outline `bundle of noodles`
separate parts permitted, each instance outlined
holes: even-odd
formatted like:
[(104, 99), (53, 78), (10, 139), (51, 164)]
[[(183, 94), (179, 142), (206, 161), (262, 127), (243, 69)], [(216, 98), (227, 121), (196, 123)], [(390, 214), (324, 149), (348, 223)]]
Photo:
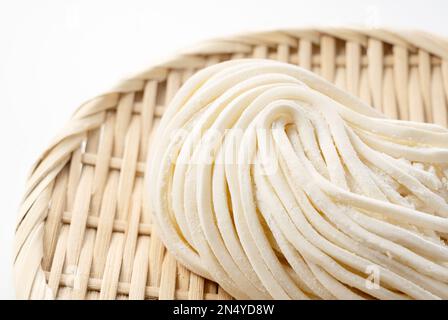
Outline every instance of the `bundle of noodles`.
[(240, 60), (223, 63), (202, 70), (184, 84), (166, 111), (157, 132), (155, 145), (150, 154), (150, 201), (163, 242), (175, 257), (194, 272), (217, 282), (236, 299), (448, 299), (448, 248), (445, 243), (448, 236), (448, 130), (435, 125), (386, 119), (368, 106), (311, 73), (291, 65), (265, 60)]

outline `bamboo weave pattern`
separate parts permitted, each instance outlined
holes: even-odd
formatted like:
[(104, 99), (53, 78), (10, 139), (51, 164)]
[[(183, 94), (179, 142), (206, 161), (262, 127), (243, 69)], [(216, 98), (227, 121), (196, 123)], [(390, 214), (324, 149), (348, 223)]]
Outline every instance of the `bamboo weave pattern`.
[(32, 168), (20, 209), (15, 242), (14, 263), (17, 297), (24, 299), (219, 299), (230, 299), (229, 295), (215, 284), (188, 271), (168, 254), (158, 237), (148, 207), (146, 191), (146, 158), (151, 149), (152, 132), (157, 126), (166, 106), (185, 80), (201, 68), (227, 60), (246, 58), (267, 58), (287, 62), (307, 68), (333, 82), (339, 87), (357, 96), (391, 118), (431, 122), (447, 126), (448, 64), (448, 42), (434, 36), (416, 32), (408, 33), (397, 33), (381, 30), (330, 29), (326, 30), (294, 30), (259, 33), (214, 40), (201, 44), (162, 64), (153, 67), (81, 106)]

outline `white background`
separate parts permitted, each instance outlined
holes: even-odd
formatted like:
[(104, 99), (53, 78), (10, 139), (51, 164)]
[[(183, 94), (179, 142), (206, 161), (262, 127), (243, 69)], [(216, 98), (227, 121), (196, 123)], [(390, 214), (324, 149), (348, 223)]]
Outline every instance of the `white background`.
[(102, 92), (119, 80), (184, 47), (206, 38), (248, 31), (285, 27), (336, 25), (386, 26), (427, 30), (448, 36), (448, 1), (444, 0), (351, 0), (307, 0), (303, 1), (269, 0), (174, 1), (170, 0), (82, 1), (56, 0), (48, 1), (0, 0), (0, 176), (0, 299), (14, 299), (12, 280), (12, 248), (17, 209), (23, 192), (26, 176), (32, 163), (66, 121), (77, 106), (85, 100)]

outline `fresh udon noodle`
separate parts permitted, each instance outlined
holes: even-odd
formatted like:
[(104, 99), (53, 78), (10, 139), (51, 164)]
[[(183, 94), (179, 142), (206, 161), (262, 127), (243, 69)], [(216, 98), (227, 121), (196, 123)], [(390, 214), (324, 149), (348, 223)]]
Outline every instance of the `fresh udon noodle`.
[(445, 243), (448, 233), (448, 130), (435, 125), (387, 119), (368, 106), (311, 73), (295, 66), (266, 60), (240, 60), (219, 64), (202, 70), (184, 84), (167, 109), (161, 121), (150, 156), (150, 200), (162, 240), (172, 254), (192, 271), (217, 282), (236, 299), (448, 299), (448, 248)]

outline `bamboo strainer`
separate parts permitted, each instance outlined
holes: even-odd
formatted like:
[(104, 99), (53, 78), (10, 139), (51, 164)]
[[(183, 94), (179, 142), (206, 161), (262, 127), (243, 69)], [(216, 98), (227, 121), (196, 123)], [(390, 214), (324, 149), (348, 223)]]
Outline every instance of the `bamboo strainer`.
[(392, 32), (384, 30), (332, 29), (316, 30), (286, 30), (243, 35), (208, 41), (162, 64), (152, 67), (131, 79), (123, 82), (108, 93), (95, 98), (80, 107), (53, 142), (42, 154), (33, 167), (27, 183), (17, 225), (14, 254), (15, 283), (17, 298), (25, 299), (231, 299), (229, 295), (216, 284), (192, 273), (178, 263), (166, 251), (157, 234), (157, 227), (153, 224), (145, 191), (146, 179), (152, 178), (145, 174), (147, 154), (151, 152), (151, 138), (168, 103), (185, 80), (196, 71), (209, 65), (228, 60), (253, 57), (279, 60), (310, 69), (373, 106), (390, 117), (408, 120), (433, 122), (447, 127), (448, 69), (448, 42), (438, 37), (420, 32)]

